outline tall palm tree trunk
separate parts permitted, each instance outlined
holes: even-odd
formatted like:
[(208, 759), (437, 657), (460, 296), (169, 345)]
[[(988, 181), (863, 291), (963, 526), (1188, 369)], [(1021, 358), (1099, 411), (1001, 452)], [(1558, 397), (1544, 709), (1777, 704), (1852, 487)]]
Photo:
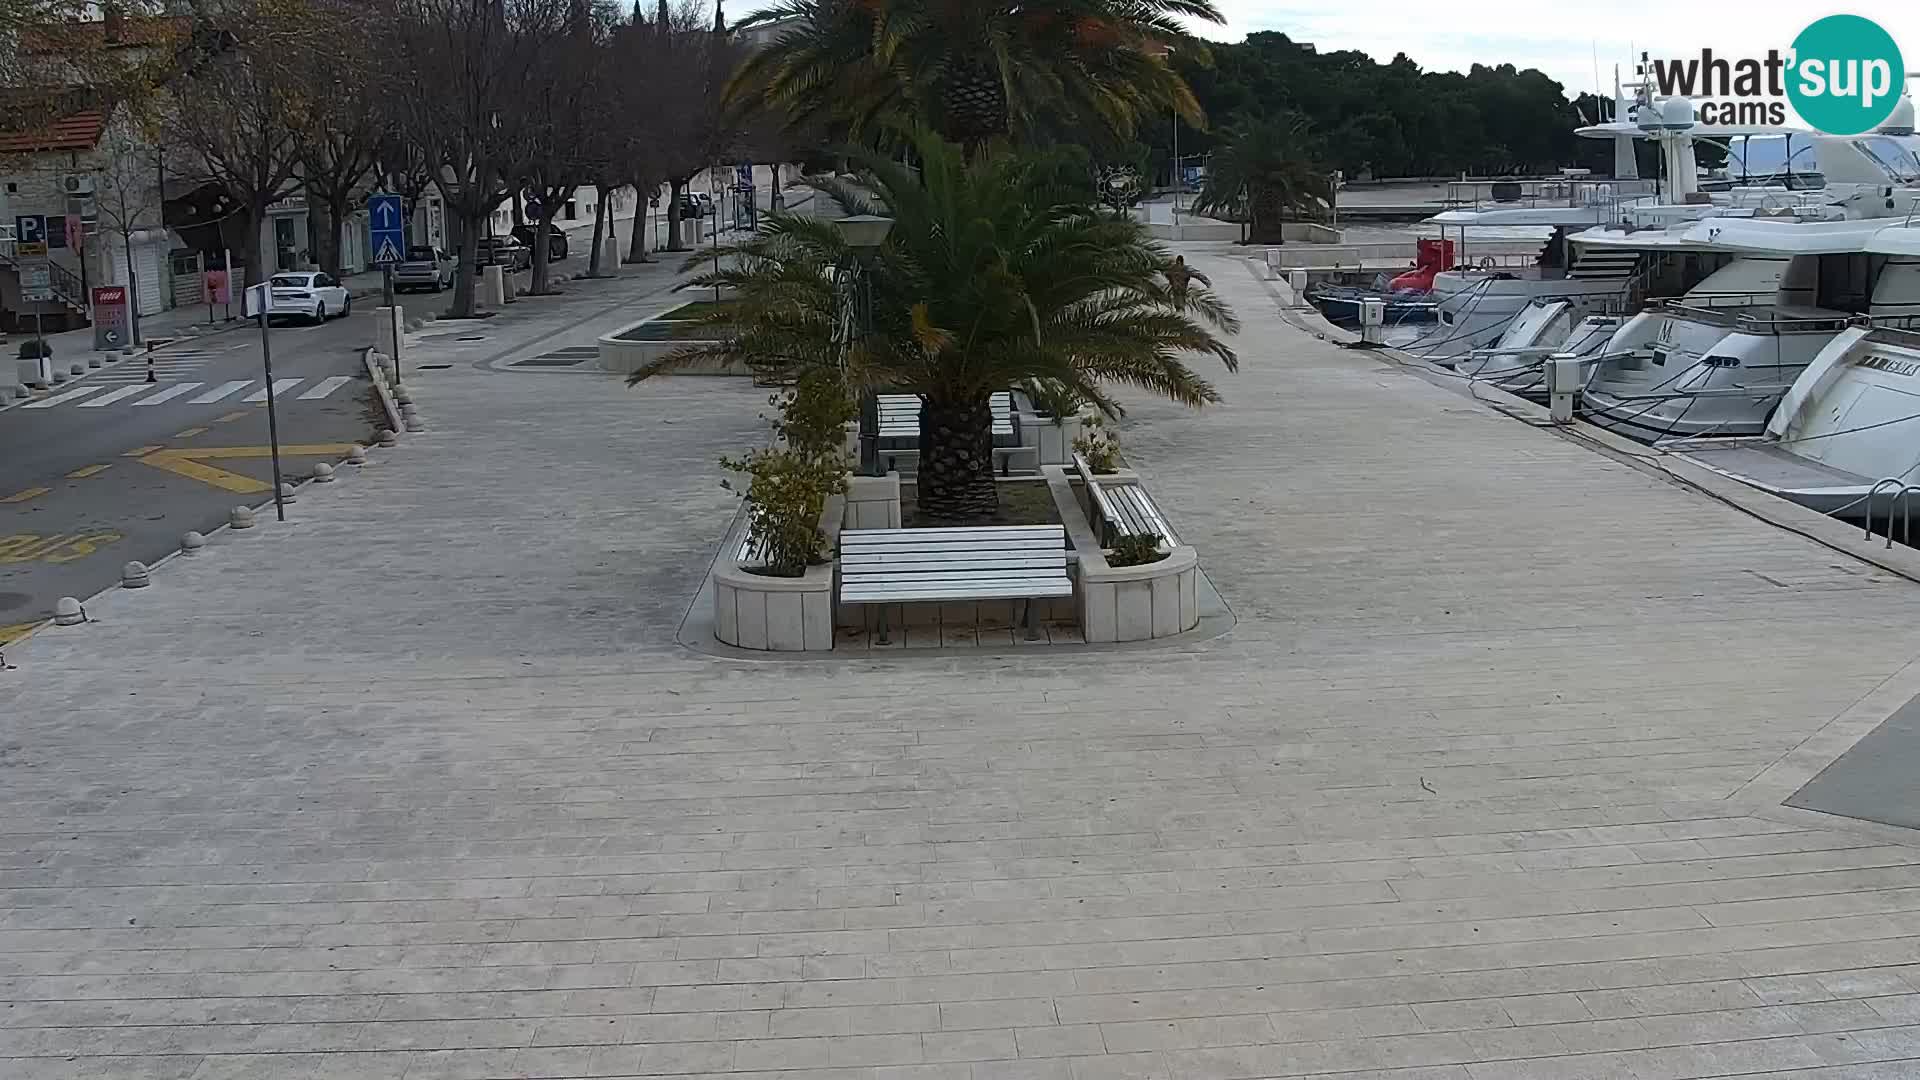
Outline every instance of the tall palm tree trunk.
[(999, 511), (993, 468), (992, 441), (992, 415), (989, 396), (985, 393), (970, 397), (945, 397), (930, 395), (924, 399), (920, 416), (920, 459), (917, 483), (919, 512), (923, 520), (954, 524), (990, 519)]

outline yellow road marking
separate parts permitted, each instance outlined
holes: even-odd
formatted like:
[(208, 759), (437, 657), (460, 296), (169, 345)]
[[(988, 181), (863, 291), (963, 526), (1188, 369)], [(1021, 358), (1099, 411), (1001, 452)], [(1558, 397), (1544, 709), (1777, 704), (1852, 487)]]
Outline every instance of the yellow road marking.
[[(225, 490), (246, 494), (272, 491), (271, 483), (202, 463), (204, 459), (255, 459), (272, 456), (271, 446), (236, 447), (184, 448), (157, 451), (139, 459), (143, 463)], [(352, 444), (303, 444), (283, 445), (279, 452), (285, 457), (342, 455), (351, 450)]]
[(50, 489), (43, 487), (32, 487), (0, 499), (0, 503), (22, 503), (47, 493)]
[(218, 418), (213, 422), (218, 423), (225, 423), (244, 418), (250, 415), (250, 411), (246, 410), (242, 410), (229, 413)]
[(77, 469), (67, 474), (67, 478), (82, 479), (95, 475), (110, 468), (111, 464), (96, 464)]
[(0, 646), (23, 638), (31, 631), (39, 625), (38, 621), (4, 626), (0, 626)]
[(175, 434), (174, 438), (181, 439), (190, 438), (204, 433), (210, 430), (206, 427), (193, 427)]
[(0, 563), (16, 563), (40, 561), (57, 564), (75, 561), (92, 554), (100, 547), (123, 539), (123, 535), (109, 530), (94, 533), (41, 535), (33, 534), (18, 534), (0, 537)]
[(133, 449), (123, 453), (121, 456), (134, 458), (141, 457), (152, 452), (163, 448), (162, 444), (154, 444)]

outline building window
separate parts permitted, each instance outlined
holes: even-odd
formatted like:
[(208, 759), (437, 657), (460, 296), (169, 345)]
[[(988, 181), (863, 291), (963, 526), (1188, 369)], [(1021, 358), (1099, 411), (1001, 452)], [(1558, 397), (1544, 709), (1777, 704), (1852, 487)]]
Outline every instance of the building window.
[(563, 211), (564, 220), (577, 220), (577, 204), (575, 200), (569, 199), (565, 204)]

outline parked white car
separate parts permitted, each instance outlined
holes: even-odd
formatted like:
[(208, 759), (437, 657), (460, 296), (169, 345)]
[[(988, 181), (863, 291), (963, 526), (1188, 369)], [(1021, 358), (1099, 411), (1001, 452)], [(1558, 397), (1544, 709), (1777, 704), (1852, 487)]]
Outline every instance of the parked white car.
[(350, 314), (351, 298), (349, 291), (335, 279), (323, 272), (284, 272), (276, 274), (270, 279), (271, 293), (270, 317), (300, 317), (316, 322), (322, 322), (334, 316)]

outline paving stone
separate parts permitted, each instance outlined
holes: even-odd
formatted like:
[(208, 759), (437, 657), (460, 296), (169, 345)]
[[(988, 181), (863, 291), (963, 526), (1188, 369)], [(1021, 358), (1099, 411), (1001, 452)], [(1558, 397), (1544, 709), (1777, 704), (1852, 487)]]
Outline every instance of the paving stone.
[(1244, 321), (1241, 373), (1216, 377), (1227, 405), (1196, 414), (1129, 395), (1121, 439), (1238, 620), (1227, 636), (1157, 648), (1076, 649), (1077, 630), (1051, 623), (1043, 649), (998, 630), (961, 650), (907, 627), (886, 654), (744, 663), (685, 649), (675, 636), (739, 504), (718, 486), (717, 458), (760, 440), (764, 391), (728, 378), (673, 378), (630, 389), (611, 375), (493, 370), (485, 362), (574, 346), (668, 303), (660, 275), (518, 304), (474, 343), (418, 342), (434, 427), (301, 502), (294, 518), (157, 569), (150, 589), (88, 602), (95, 622), (10, 645), (0, 713), (0, 1076), (47, 1080), (703, 1076), (763, 1072), (823, 1080), (1214, 1080), (1337, 1075), (1347, 1080), (1505, 1080), (1732, 1075), (1874, 1078), (1920, 1074), (1920, 850), (1903, 835), (1778, 809), (1788, 785), (1748, 786), (1824, 731), (1870, 731), (1855, 703), (1918, 693), (1920, 587), (1479, 404), (1383, 360), (1296, 332), (1237, 261), (1193, 249)]

